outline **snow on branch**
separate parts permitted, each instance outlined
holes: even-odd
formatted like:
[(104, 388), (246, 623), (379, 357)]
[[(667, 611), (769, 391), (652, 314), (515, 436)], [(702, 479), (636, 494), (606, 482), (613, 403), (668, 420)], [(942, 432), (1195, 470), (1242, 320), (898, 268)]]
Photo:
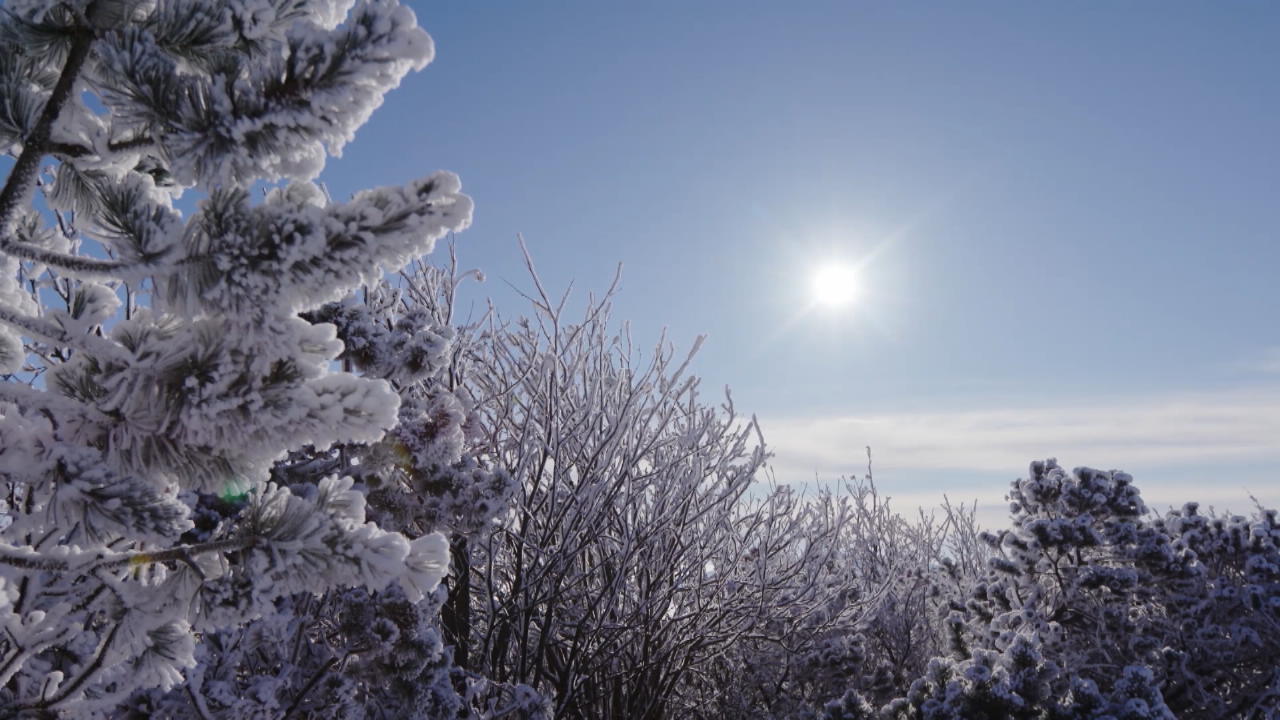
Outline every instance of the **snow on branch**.
[[(392, 0), (360, 2), (288, 0), (30, 1), (9, 4), (0, 16), (0, 143), (19, 157), (0, 191), (0, 444), (0, 715), (109, 715), (140, 692), (181, 686), (206, 650), (199, 642), (278, 614), (286, 598), (353, 588), (428, 603), (449, 570), (447, 538), (422, 525), (381, 526), (343, 460), (378, 444), (401, 422), (401, 395), (387, 378), (337, 370), (343, 348), (335, 325), (298, 316), (429, 253), (438, 237), (469, 225), (472, 205), (455, 175), (440, 172), (403, 187), (368, 190), (347, 203), (328, 206), (309, 182), (294, 183), (254, 206), (244, 189), (260, 180), (313, 177), (410, 70), (422, 68), (432, 57), (432, 43), (408, 8)], [(182, 217), (173, 202), (188, 187), (207, 197), (195, 217)]]

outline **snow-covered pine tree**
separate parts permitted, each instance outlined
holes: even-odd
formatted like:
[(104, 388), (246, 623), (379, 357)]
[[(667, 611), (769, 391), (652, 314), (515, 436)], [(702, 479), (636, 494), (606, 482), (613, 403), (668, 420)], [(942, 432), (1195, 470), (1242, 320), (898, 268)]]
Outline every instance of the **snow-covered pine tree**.
[[(410, 11), (393, 0), (21, 0), (8, 3), (0, 20), (0, 142), (16, 158), (0, 195), (0, 462), (4, 494), (0, 547), (0, 715), (93, 714), (141, 688), (174, 686), (194, 661), (198, 636), (252, 621), (285, 595), (353, 585), (376, 591), (394, 583), (409, 602), (434, 591), (448, 567), (447, 541), (437, 532), (411, 537), (367, 521), (365, 499), (347, 476), (327, 476), (302, 493), (270, 479), (273, 465), (292, 450), (379, 440), (396, 422), (400, 399), (388, 381), (333, 370), (342, 347), (332, 325), (299, 317), (431, 249), (435, 239), (469, 224), (471, 205), (453, 174), (441, 172), (404, 186), (365, 191), (344, 203), (330, 203), (311, 181), (408, 70), (424, 67), (434, 51)], [(214, 495), (237, 508), (220, 523), (193, 531), (193, 508)], [(174, 209), (175, 198), (193, 188), (203, 199), (190, 217)], [(257, 204), (248, 191), (258, 181), (288, 181)]]
[[(982, 535), (992, 551), (989, 566), (951, 599), (947, 621), (952, 629), (952, 657), (935, 658), (905, 694), (880, 710), (886, 720), (969, 720), (973, 718), (1046, 718), (1053, 720), (1154, 720), (1276, 717), (1280, 710), (1280, 531), (1276, 511), (1259, 509), (1253, 517), (1201, 515), (1193, 502), (1160, 518), (1150, 514), (1128, 473), (1079, 468), (1069, 473), (1052, 460), (1032, 463), (1028, 477), (1014, 483), (1009, 494), (1012, 529)], [(826, 719), (859, 717), (860, 699), (855, 692), (825, 708)]]
[[(440, 613), (446, 590), (444, 583), (420, 602), (412, 602), (394, 585), (380, 592), (361, 587), (337, 589), (322, 594), (300, 593), (275, 601), (272, 611), (245, 625), (206, 635), (184, 687), (138, 693), (121, 708), (134, 718), (340, 717), (346, 720), (443, 720), (456, 717), (535, 717), (544, 700), (528, 688), (498, 684), (456, 666), (453, 648), (445, 645)], [(333, 323), (345, 348), (337, 360), (369, 377), (384, 378), (400, 396), (399, 423), (376, 443), (339, 443), (324, 451), (298, 450), (273, 468), (273, 477), (302, 495), (311, 492), (317, 476), (351, 475), (367, 499), (367, 513), (381, 528), (415, 536), (434, 531), (446, 532), (454, 545), (487, 535), (515, 489), (514, 480), (473, 451), (477, 431), (472, 403), (463, 384), (473, 338), (468, 328), (451, 328), (454, 289), (469, 273), (457, 275), (455, 262), (447, 270), (416, 263), (413, 270), (303, 315), (308, 321)], [(209, 527), (237, 510), (214, 499), (202, 505), (199, 525)]]

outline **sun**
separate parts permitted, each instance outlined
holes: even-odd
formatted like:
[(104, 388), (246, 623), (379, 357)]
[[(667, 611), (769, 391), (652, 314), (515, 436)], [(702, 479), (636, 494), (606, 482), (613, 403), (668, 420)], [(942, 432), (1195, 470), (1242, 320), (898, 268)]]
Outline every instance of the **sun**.
[(857, 274), (852, 266), (838, 262), (828, 262), (817, 267), (812, 276), (811, 289), (814, 301), (818, 304), (832, 308), (846, 307), (856, 299), (858, 287)]

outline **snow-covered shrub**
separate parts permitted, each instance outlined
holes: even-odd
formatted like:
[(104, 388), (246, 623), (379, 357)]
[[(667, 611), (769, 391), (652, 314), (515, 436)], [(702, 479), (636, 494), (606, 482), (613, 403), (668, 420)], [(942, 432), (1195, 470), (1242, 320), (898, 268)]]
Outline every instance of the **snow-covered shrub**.
[[(414, 606), (422, 596), (434, 597), (448, 564), (447, 539), (420, 526), (379, 524), (388, 514), (369, 504), (339, 456), (342, 448), (384, 442), (384, 432), (431, 410), (401, 401), (415, 370), (373, 368), (364, 377), (332, 369), (344, 349), (333, 323), (301, 317), (431, 250), (435, 240), (470, 223), (471, 205), (453, 174), (440, 172), (407, 185), (366, 191), (346, 202), (330, 203), (310, 181), (405, 73), (430, 61), (433, 46), (408, 9), (391, 0), (341, 1), (125, 0), (22, 1), (7, 4), (0, 26), (0, 142), (17, 157), (0, 195), (0, 405), (0, 470), (5, 493), (0, 548), (0, 708), (16, 713), (87, 714), (109, 708), (139, 689), (175, 687), (197, 663), (195, 704), (246, 688), (217, 685), (220, 634), (264, 617), (247, 638), (266, 646), (279, 637), (301, 638), (281, 609), (302, 594), (355, 586), (420, 626), (434, 605)], [(350, 697), (351, 677), (326, 676), (297, 696)], [(193, 187), (204, 198), (189, 218), (174, 210), (176, 196)], [(247, 189), (259, 180), (289, 181), (256, 204)], [(265, 699), (281, 681), (260, 673), (249, 692)], [(430, 356), (433, 340), (424, 335), (399, 353)], [(393, 651), (405, 631), (381, 625), (385, 647)]]
[[(1079, 468), (1070, 474), (1051, 461), (1033, 463), (1028, 478), (1014, 482), (1009, 496), (1013, 528), (984, 536), (995, 553), (988, 571), (951, 604), (952, 650), (962, 669), (984, 657), (1025, 658), (1033, 651), (1056, 669), (1045, 676), (1049, 696), (1063, 698), (1081, 682), (1119, 705), (1130, 704), (1141, 685), (1150, 696), (1139, 699), (1151, 714), (1122, 714), (1117, 707), (1105, 712), (1118, 717), (1265, 717), (1280, 711), (1280, 531), (1274, 511), (1259, 511), (1253, 518), (1204, 516), (1193, 502), (1160, 518), (1150, 514), (1127, 473)], [(1019, 695), (1028, 707), (1046, 707), (1038, 700)], [(948, 693), (943, 682), (931, 680), (935, 692)]]
[[(1270, 718), (1280, 713), (1280, 532), (1275, 511), (1260, 510), (1252, 517), (1203, 515), (1194, 502), (1160, 517), (1149, 512), (1127, 473), (1079, 468), (1070, 474), (1052, 460), (1032, 463), (1029, 477), (1013, 483), (1009, 496), (1012, 528), (980, 535), (987, 552), (969, 543), (975, 535), (964, 533), (930, 565), (931, 586), (940, 593), (945, 650), (911, 675), (895, 674), (885, 683), (868, 682), (874, 675), (874, 636), (894, 637), (900, 619), (870, 614), (860, 633), (864, 662), (826, 702), (813, 703), (814, 716), (824, 719), (945, 720), (1032, 718), (1039, 720), (1170, 720), (1174, 718)], [(880, 645), (880, 653), (893, 653), (891, 645)]]
[(497, 531), (455, 547), (453, 585), (444, 625), (458, 665), (498, 682), (526, 685), (550, 698), (555, 717), (695, 717), (720, 706), (720, 698), (741, 689), (718, 682), (717, 663), (748, 635), (784, 645), (793, 628), (839, 624), (863, 605), (834, 568), (831, 539), (848, 519), (848, 509), (835, 503), (814, 504), (785, 488), (767, 488), (762, 470), (766, 456), (753, 419), (739, 416), (727, 394), (721, 406), (706, 404), (687, 364), (664, 340), (643, 356), (609, 323), (609, 296), (588, 303), (583, 319), (568, 320), (561, 301), (549, 299), (534, 273), (533, 315), (508, 324), (495, 317), (479, 337), (469, 382), (483, 438), (478, 448), (519, 481), (511, 513)]
[(1249, 716), (1265, 717), (1267, 713), (1280, 714), (1280, 523), (1275, 510), (1259, 510), (1250, 517), (1205, 515), (1194, 502), (1151, 521), (1144, 531), (1134, 564), (1143, 582), (1150, 582), (1162, 589), (1154, 611), (1166, 616), (1160, 626), (1158, 660), (1151, 663), (1167, 701), (1180, 717)]
[[(729, 718), (808, 718), (812, 708), (834, 697), (845, 696), (844, 717), (854, 717), (866, 707), (877, 707), (902, 694), (909, 683), (923, 673), (930, 659), (945, 650), (946, 638), (936, 610), (946, 602), (944, 592), (956, 577), (966, 577), (983, 557), (973, 520), (973, 509), (946, 504), (940, 516), (921, 512), (916, 519), (903, 518), (877, 488), (869, 472), (865, 478), (846, 481), (843, 494), (821, 494), (813, 500), (818, 506), (828, 503), (843, 505), (848, 518), (834, 535), (814, 537), (831, 548), (829, 561), (808, 571), (818, 573), (833, 612), (813, 614), (788, 626), (786, 633), (773, 637), (756, 634), (744, 635), (707, 668), (718, 684), (735, 689), (718, 697), (711, 716)], [(790, 597), (775, 597), (779, 610), (787, 608)]]
[[(1100, 693), (1096, 684), (1044, 657), (1035, 636), (1020, 635), (1001, 651), (979, 650), (965, 660), (938, 658), (931, 661), (924, 676), (913, 683), (905, 698), (892, 701), (880, 715), (890, 720), (1178, 720), (1164, 702), (1150, 672), (1139, 666), (1129, 666), (1110, 684), (1112, 688), (1107, 697)], [(825, 710), (823, 720), (837, 720), (860, 717), (845, 710), (848, 698), (842, 704), (832, 703)]]

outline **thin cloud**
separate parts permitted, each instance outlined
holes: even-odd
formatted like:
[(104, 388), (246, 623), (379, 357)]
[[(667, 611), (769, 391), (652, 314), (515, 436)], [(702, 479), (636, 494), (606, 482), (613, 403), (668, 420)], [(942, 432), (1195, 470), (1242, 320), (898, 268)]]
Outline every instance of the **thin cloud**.
[[(1259, 475), (1257, 467), (1280, 462), (1280, 390), (1261, 391), (1145, 398), (1125, 402), (1111, 398), (1036, 407), (975, 409), (940, 412), (785, 418), (762, 422), (765, 438), (775, 454), (773, 465), (778, 481), (795, 482), (860, 473), (865, 462), (865, 446), (873, 447), (878, 477), (912, 476), (911, 499), (940, 498), (945, 490), (950, 496), (990, 502), (1002, 496), (1008, 480), (1024, 473), (1029, 460), (1055, 456), (1068, 466), (1080, 465), (1133, 471), (1150, 504), (1175, 503), (1190, 499), (1246, 511), (1250, 491), (1265, 503), (1280, 501), (1280, 481), (1273, 474)], [(953, 473), (965, 475), (967, 488), (948, 487)], [(1204, 468), (1222, 468), (1210, 484), (1203, 479)], [(976, 486), (971, 478), (990, 475), (991, 485)], [(1248, 475), (1230, 473), (1231, 466), (1255, 468)]]

